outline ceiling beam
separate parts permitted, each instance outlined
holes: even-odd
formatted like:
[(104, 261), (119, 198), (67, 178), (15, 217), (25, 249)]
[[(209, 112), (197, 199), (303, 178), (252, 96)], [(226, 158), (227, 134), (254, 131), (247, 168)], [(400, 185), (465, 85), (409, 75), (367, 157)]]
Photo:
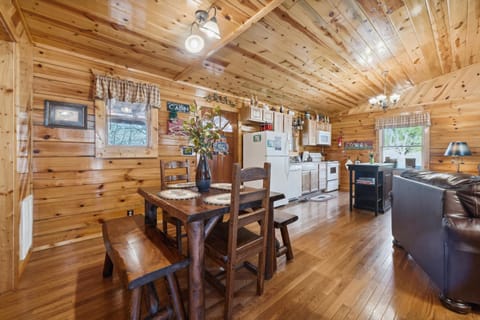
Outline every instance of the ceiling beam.
[(265, 16), (284, 2), (284, 0), (273, 0), (250, 18), (244, 23), (240, 25), (237, 29), (232, 32), (213, 45), (207, 53), (203, 56), (196, 59), (186, 68), (181, 72), (174, 77), (175, 81), (179, 80), (184, 77), (188, 74), (193, 70), (202, 66), (203, 61), (214, 54), (219, 50), (248, 30), (252, 25), (260, 20)]

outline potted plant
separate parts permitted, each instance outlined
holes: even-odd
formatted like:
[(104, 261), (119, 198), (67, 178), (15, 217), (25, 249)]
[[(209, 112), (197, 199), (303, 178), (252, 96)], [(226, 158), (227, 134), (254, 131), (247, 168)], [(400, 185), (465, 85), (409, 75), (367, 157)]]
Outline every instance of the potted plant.
[(220, 111), (218, 107), (211, 111), (209, 110), (202, 113), (200, 107), (199, 109), (195, 103), (190, 109), (191, 117), (187, 120), (183, 122), (183, 128), (189, 139), (194, 151), (198, 156), (198, 161), (196, 173), (196, 186), (200, 192), (204, 192), (208, 191), (211, 183), (211, 175), (207, 157), (211, 160), (214, 150), (214, 143), (219, 140), (221, 136), (219, 131), (214, 122), (214, 117), (218, 115)]

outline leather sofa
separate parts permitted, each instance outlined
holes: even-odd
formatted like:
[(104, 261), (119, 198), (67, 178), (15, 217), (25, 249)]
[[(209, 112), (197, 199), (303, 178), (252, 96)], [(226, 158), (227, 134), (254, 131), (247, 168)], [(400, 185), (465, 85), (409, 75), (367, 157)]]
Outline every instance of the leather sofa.
[(480, 177), (472, 176), (465, 174), (454, 174), (425, 171), (408, 170), (393, 178), (392, 197), (392, 231), (395, 245), (407, 251), (415, 261), (427, 274), (440, 290), (440, 299), (445, 306), (457, 312), (464, 313), (470, 312), (472, 304), (480, 304)]

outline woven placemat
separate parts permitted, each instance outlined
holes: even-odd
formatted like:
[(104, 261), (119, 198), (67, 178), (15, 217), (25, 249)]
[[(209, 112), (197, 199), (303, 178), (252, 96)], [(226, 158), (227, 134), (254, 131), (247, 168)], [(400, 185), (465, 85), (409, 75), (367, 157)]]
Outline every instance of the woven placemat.
[(180, 188), (191, 188), (196, 186), (195, 182), (182, 182), (184, 183), (179, 183), (167, 184), (167, 188), (175, 189)]
[(162, 198), (166, 199), (175, 200), (183, 200), (196, 198), (200, 196), (200, 193), (189, 190), (179, 189), (172, 189), (170, 190), (166, 190), (160, 191), (157, 195)]
[[(230, 191), (232, 186), (231, 183), (212, 183), (211, 186), (211, 188), (217, 189)], [(240, 189), (243, 189), (244, 187), (245, 186), (240, 186)]]
[(205, 203), (215, 205), (229, 205), (230, 203), (230, 193), (223, 193), (221, 194), (214, 195), (204, 198), (203, 200)]

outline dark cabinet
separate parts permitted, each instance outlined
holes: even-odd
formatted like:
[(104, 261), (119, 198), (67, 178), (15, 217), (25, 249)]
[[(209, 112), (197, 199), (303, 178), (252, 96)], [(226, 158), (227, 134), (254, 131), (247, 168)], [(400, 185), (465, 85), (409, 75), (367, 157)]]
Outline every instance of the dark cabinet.
[(348, 166), (349, 170), (350, 207), (352, 211), (352, 207), (374, 211), (376, 216), (378, 212), (383, 213), (391, 208), (390, 192), (392, 188), (392, 178), (393, 164), (353, 164)]

